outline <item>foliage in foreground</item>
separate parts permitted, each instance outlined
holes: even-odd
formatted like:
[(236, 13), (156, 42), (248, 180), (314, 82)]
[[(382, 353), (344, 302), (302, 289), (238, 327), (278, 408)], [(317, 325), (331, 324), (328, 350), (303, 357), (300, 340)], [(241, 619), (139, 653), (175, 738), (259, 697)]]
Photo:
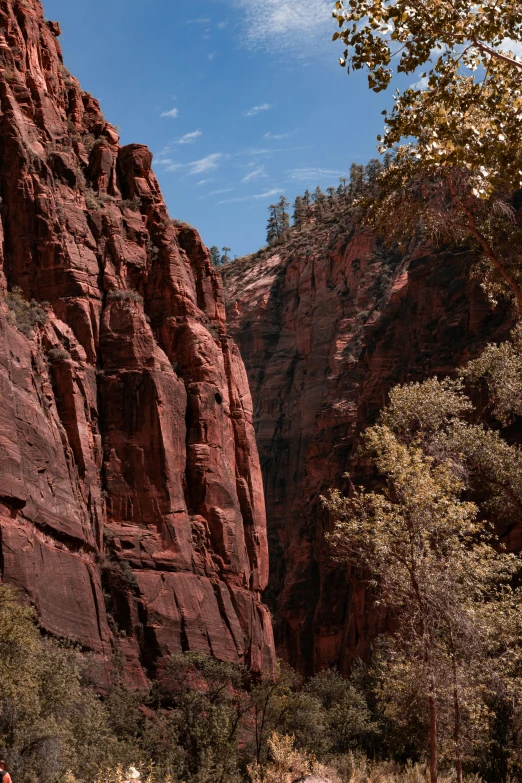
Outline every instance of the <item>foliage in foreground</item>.
[[(425, 783), (423, 738), (410, 730), (420, 714), (415, 703), (403, 702), (403, 722), (388, 710), (380, 661), (370, 670), (357, 666), (350, 681), (334, 670), (322, 672), (305, 683), (282, 664), (275, 679), (253, 680), (242, 667), (188, 653), (172, 656), (160, 682), (154, 683), (148, 692), (130, 692), (116, 675), (111, 689), (100, 698), (87, 677), (94, 664), (76, 650), (41, 636), (32, 611), (11, 588), (0, 584), (0, 753), (6, 756), (16, 783), (119, 783), (137, 779), (131, 767), (135, 765), (145, 783), (288, 783), (309, 772), (324, 774), (341, 783)], [(485, 761), (492, 747), (478, 745), (474, 766), (479, 768), (481, 752)], [(413, 762), (404, 768), (404, 746), (409, 736), (408, 754)], [(396, 756), (396, 762), (379, 760)]]
[(254, 765), (258, 775), (274, 749), (274, 731), (293, 736), (296, 750), (316, 759), (349, 753), (351, 749), (367, 744), (377, 731), (362, 691), (333, 671), (321, 673), (305, 684), (287, 667), (281, 665), (276, 678), (256, 680), (242, 667), (189, 653), (171, 656), (160, 681), (153, 684), (148, 692), (133, 692), (125, 688), (116, 668), (112, 687), (100, 698), (88, 677), (95, 664), (77, 650), (41, 636), (33, 611), (13, 589), (0, 584), (0, 754), (6, 757), (16, 783), (47, 783), (111, 781), (134, 763), (153, 779), (207, 783), (248, 780), (247, 766)]
[[(429, 783), (429, 773), (426, 765), (409, 763), (402, 765), (391, 762), (372, 761), (360, 753), (351, 752), (345, 756), (336, 758), (333, 764), (322, 764), (307, 753), (296, 750), (294, 738), (290, 735), (281, 735), (274, 731), (269, 741), (269, 759), (265, 765), (250, 765), (248, 772), (248, 783), (296, 783), (309, 775), (319, 781), (327, 780), (333, 783)], [(103, 772), (97, 777), (95, 783), (121, 783), (125, 780), (131, 783), (136, 780), (134, 766), (128, 770), (118, 767)], [(158, 775), (154, 768), (141, 766), (139, 780), (143, 783), (171, 783), (171, 778)], [(454, 783), (454, 775), (439, 777), (439, 783)], [(481, 783), (479, 776), (474, 775), (465, 778), (465, 783)], [(65, 783), (77, 783), (72, 776), (68, 776)]]

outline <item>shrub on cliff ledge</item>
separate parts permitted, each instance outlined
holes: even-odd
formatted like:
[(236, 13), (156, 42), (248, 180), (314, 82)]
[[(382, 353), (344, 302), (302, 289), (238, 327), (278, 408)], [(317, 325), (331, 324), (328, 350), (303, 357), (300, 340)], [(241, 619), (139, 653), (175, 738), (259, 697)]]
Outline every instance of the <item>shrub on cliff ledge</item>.
[(15, 287), (7, 294), (6, 301), (11, 313), (11, 320), (16, 326), (25, 336), (30, 337), (33, 333), (35, 327), (43, 325), (46, 323), (48, 316), (46, 307), (47, 303), (39, 303), (34, 300), (29, 301), (24, 298), (22, 288)]
[(130, 302), (143, 303), (143, 298), (137, 291), (130, 289), (115, 289), (108, 292), (107, 295), (107, 302), (116, 301), (123, 301)]

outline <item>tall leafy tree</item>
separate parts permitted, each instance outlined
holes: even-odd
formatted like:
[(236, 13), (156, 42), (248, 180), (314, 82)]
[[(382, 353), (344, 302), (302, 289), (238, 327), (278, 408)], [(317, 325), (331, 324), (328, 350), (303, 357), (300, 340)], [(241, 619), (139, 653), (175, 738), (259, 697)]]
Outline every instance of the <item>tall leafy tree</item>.
[(383, 151), (404, 139), (414, 137), (423, 164), (434, 171), (445, 165), (458, 165), (472, 171), (478, 192), (491, 192), (500, 181), (512, 187), (522, 186), (521, 153), (518, 141), (519, 115), (522, 109), (522, 61), (513, 55), (512, 50), (522, 39), (522, 8), (518, 0), (486, 0), (480, 3), (463, 0), (351, 0), (347, 9), (342, 0), (337, 0), (335, 12), (341, 30), (333, 36), (342, 40), (347, 47), (341, 63), (355, 70), (367, 69), (370, 88), (377, 92), (387, 88), (392, 79), (394, 62), (398, 73), (418, 74), (420, 82), (396, 96), (395, 107), (386, 117)]
[[(369, 584), (393, 619), (394, 631), (382, 645), (378, 656), (379, 696), (395, 729), (402, 727), (410, 734), (424, 727), (430, 739), (431, 779), (436, 781), (439, 751), (454, 758), (457, 780), (462, 781), (463, 763), (481, 743), (495, 753), (496, 762), (507, 775), (506, 745), (511, 742), (508, 716), (520, 714), (520, 681), (522, 662), (522, 595), (512, 584), (512, 575), (520, 576), (522, 559), (505, 553), (493, 535), (487, 517), (493, 517), (505, 530), (518, 523), (522, 510), (522, 449), (505, 441), (499, 429), (477, 422), (477, 412), (464, 390), (464, 382), (477, 385), (488, 394), (487, 414), (490, 421), (496, 418), (500, 425), (508, 425), (519, 416), (522, 369), (522, 327), (518, 326), (507, 343), (488, 346), (482, 355), (460, 371), (461, 379), (440, 381), (436, 378), (395, 388), (377, 423), (364, 436), (364, 451), (386, 481), (383, 493), (352, 487), (348, 498), (335, 491), (325, 503), (337, 521), (332, 540), (339, 556), (367, 570)], [(481, 508), (463, 499), (464, 491), (480, 499)]]
[[(517, 557), (497, 551), (487, 523), (479, 517), (477, 506), (461, 498), (465, 487), (451, 459), (438, 460), (426, 454), (417, 442), (405, 443), (386, 424), (379, 424), (365, 433), (365, 450), (387, 482), (384, 492), (370, 492), (354, 488), (348, 499), (335, 490), (325, 503), (337, 521), (331, 540), (339, 556), (366, 570), (369, 584), (392, 618), (396, 629), (383, 646), (380, 657), (381, 697), (388, 716), (396, 724), (425, 704), (425, 714), (419, 713), (420, 722), (426, 726), (429, 750), (431, 783), (438, 781), (439, 749), (452, 737), (452, 754), (459, 783), (462, 779), (465, 720), (477, 725), (484, 682), (481, 664), (491, 647), (495, 625), (492, 619), (500, 612), (509, 615), (513, 602), (510, 579), (520, 565)], [(520, 618), (520, 598), (514, 611)]]

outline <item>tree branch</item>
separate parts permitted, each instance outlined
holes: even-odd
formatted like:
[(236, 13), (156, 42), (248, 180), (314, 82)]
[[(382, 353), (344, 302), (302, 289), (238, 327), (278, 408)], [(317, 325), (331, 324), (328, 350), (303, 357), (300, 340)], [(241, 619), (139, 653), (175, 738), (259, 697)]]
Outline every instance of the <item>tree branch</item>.
[(520, 313), (522, 313), (522, 290), (512, 275), (507, 271), (502, 263), (498, 258), (486, 239), (479, 231), (476, 226), (474, 216), (467, 206), (461, 201), (457, 195), (452, 181), (450, 176), (446, 174), (446, 179), (453, 203), (459, 209), (465, 214), (468, 219), (467, 228), (471, 234), (479, 243), (487, 258), (499, 273), (514, 296)]
[(515, 60), (515, 59), (507, 55), (502, 53), (486, 44), (481, 42), (474, 38), (472, 42), (474, 46), (484, 52), (488, 53), (490, 56), (503, 61), (513, 66), (522, 71), (522, 61)]

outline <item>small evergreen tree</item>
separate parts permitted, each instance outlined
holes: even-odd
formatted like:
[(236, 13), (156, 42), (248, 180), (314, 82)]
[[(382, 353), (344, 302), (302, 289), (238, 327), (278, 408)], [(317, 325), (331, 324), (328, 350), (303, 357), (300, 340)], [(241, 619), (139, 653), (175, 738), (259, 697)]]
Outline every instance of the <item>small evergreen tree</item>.
[(313, 193), (314, 215), (318, 220), (323, 214), (326, 202), (326, 196), (320, 187), (321, 186), (317, 186)]
[(350, 199), (353, 200), (358, 198), (363, 195), (364, 187), (364, 177), (365, 171), (363, 166), (352, 162), (350, 169), (350, 176), (349, 191)]
[(325, 202), (326, 197), (320, 186), (317, 186), (313, 194), (313, 201), (314, 205), (321, 205)]
[(222, 266), (222, 259), (221, 254), (218, 247), (214, 245), (209, 250), (210, 255), (212, 264), (216, 267)]
[(280, 237), (281, 241), (285, 241), (288, 237), (290, 230), (290, 216), (289, 209), (290, 203), (282, 194), (277, 204), (278, 210), (278, 216)]
[(289, 202), (282, 194), (278, 202), (269, 206), (269, 218), (267, 224), (267, 242), (270, 247), (279, 242), (285, 241), (288, 237), (290, 232), (290, 223)]
[(269, 206), (269, 216), (267, 224), (267, 245), (272, 246), (277, 242), (279, 238), (279, 234), (278, 211), (277, 205), (273, 204)]
[(306, 217), (305, 213), (306, 211), (303, 198), (301, 196), (297, 196), (294, 202), (293, 211), (293, 217), (294, 225), (298, 231), (301, 229), (305, 221)]
[(221, 257), (221, 265), (223, 265), (229, 263), (231, 259), (229, 255), (230, 251), (231, 253), (231, 248), (226, 246), (222, 248), (223, 255)]
[(381, 162), (379, 160), (374, 158), (369, 161), (365, 168), (364, 175), (366, 195), (376, 196), (378, 191), (377, 185), (377, 181), (383, 167)]

